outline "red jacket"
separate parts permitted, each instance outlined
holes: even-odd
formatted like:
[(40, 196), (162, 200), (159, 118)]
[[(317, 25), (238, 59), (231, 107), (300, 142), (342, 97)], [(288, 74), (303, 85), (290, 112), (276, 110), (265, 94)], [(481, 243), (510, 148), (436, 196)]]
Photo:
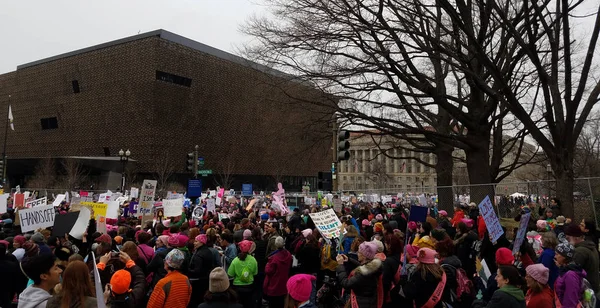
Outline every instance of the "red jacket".
[(482, 215), (479, 215), (477, 223), (478, 229), (479, 240), (483, 240), (483, 238), (487, 229), (485, 222)]
[(274, 251), (269, 257), (265, 269), (265, 278), (263, 284), (263, 291), (266, 296), (282, 296), (288, 294), (286, 286), (293, 259), (289, 251), (282, 249)]
[(544, 308), (553, 307), (554, 303), (554, 292), (546, 285), (541, 293), (536, 294), (532, 294), (531, 290), (528, 290), (526, 297), (526, 308)]
[(455, 212), (453, 217), (451, 221), (453, 227), (457, 227), (458, 223), (461, 222), (462, 219), (465, 218), (465, 214), (464, 211), (459, 209)]

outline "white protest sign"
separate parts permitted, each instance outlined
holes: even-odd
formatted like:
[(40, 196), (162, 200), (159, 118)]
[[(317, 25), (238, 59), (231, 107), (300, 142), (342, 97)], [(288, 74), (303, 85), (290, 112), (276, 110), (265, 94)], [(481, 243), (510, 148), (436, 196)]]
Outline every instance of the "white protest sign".
[(79, 214), (77, 219), (69, 234), (75, 238), (80, 240), (83, 238), (83, 234), (86, 232), (89, 222), (91, 214), (91, 212), (89, 208), (85, 207), (81, 207), (79, 211)]
[(208, 199), (206, 204), (206, 208), (208, 212), (216, 213), (216, 204), (215, 199)]
[(224, 219), (228, 219), (229, 217), (230, 216), (226, 213), (220, 213), (218, 214), (219, 218), (219, 222), (220, 221)]
[(519, 227), (513, 245), (513, 255), (516, 255), (517, 251), (518, 253), (523, 242), (527, 228), (528, 223), (530, 219), (531, 214), (530, 212), (521, 216)]
[(478, 206), (480, 211), (480, 215), (482, 216), (484, 220), (492, 242), (496, 242), (499, 238), (504, 232), (501, 226), (498, 218), (494, 210), (493, 205), (488, 195)]
[(24, 194), (24, 198), (25, 200), (29, 199), (29, 198), (31, 194), (31, 192), (29, 191), (25, 191)]
[(309, 214), (315, 225), (323, 237), (330, 239), (339, 237), (341, 233), (341, 223), (339, 219), (335, 213), (333, 209), (329, 209), (316, 213), (311, 213)]
[(97, 232), (99, 232), (105, 234), (107, 233), (106, 218), (103, 216), (98, 216), (96, 221), (97, 223)]
[(42, 206), (47, 205), (47, 197), (43, 197), (38, 199), (26, 202), (25, 206), (26, 208), (30, 208), (38, 206)]
[(141, 197), (140, 201), (142, 202), (147, 201), (154, 201), (157, 182), (156, 180), (144, 180), (143, 183), (141, 193)]
[(130, 190), (130, 194), (131, 198), (138, 198), (139, 194), (139, 189), (134, 187), (131, 187)]
[(69, 200), (69, 192), (67, 192), (69, 191), (65, 192), (65, 200), (68, 204)]
[(59, 196), (58, 194), (53, 202), (53, 206), (56, 207), (60, 206), (61, 202), (65, 201), (66, 195), (62, 194), (59, 194)]
[(334, 211), (339, 212), (341, 212), (342, 208), (342, 200), (338, 198), (334, 199), (333, 200), (333, 205)]
[(117, 201), (111, 201), (107, 202), (106, 218), (117, 219), (118, 219), (119, 213), (119, 202)]
[(7, 200), (10, 195), (11, 194), (6, 193), (1, 195), (0, 196), (0, 214), (8, 212), (7, 211)]
[[(96, 294), (101, 294), (103, 293), (101, 280), (99, 274), (98, 268), (97, 267), (96, 262), (93, 262), (94, 266), (93, 273), (94, 277), (95, 291)], [(97, 308), (106, 308), (106, 305), (103, 296), (97, 296)], [(95, 255), (92, 251), (92, 260), (96, 260)]]
[(424, 206), (428, 205), (427, 200), (424, 194), (421, 194), (419, 197), (419, 203)]
[(45, 228), (54, 226), (55, 211), (53, 206), (44, 205), (40, 205), (33, 208), (25, 209), (20, 209), (18, 212), (21, 226), (21, 230), (23, 233), (35, 230), (41, 228)]
[(169, 199), (164, 199), (162, 205), (164, 209), (164, 217), (171, 217), (180, 216), (182, 213), (183, 204), (184, 200), (182, 199), (175, 199), (167, 200)]

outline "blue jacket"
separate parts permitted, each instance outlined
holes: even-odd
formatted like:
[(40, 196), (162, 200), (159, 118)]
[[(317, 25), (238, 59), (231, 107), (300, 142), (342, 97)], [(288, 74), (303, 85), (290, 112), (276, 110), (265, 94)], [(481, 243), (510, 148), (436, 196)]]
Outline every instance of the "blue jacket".
[(554, 288), (554, 284), (559, 274), (559, 269), (555, 263), (554, 260), (555, 255), (555, 251), (549, 248), (544, 248), (544, 249), (539, 258), (537, 263), (543, 264), (545, 267), (549, 269), (549, 275), (548, 284), (552, 290)]
[(225, 250), (224, 252), (226, 269), (227, 268), (231, 265), (232, 261), (237, 257), (237, 248), (235, 244), (233, 243), (231, 243)]

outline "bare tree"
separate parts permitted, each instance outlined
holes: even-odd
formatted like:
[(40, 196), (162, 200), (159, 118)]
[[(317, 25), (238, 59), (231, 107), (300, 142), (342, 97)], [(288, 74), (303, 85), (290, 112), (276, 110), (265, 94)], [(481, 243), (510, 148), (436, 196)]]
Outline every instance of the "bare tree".
[(234, 179), (234, 173), (236, 169), (236, 165), (234, 159), (228, 159), (222, 160), (219, 165), (217, 175), (215, 178), (215, 184), (222, 188), (231, 189)]
[(56, 164), (54, 159), (47, 157), (49, 158), (44, 158), (39, 161), (35, 169), (34, 176), (25, 183), (28, 188), (52, 188), (56, 181)]
[(600, 175), (600, 118), (598, 117), (600, 114), (596, 114), (593, 118), (589, 120), (582, 132), (576, 147), (577, 148), (574, 159), (574, 171), (575, 177), (594, 177)]
[[(355, 1), (269, 0), (274, 18), (255, 18), (243, 29), (260, 43), (245, 50), (247, 55), (253, 59), (292, 74), (302, 81), (307, 81), (334, 97), (337, 103), (331, 107), (348, 125), (410, 141), (420, 151), (437, 154), (438, 186), (447, 186), (452, 184), (452, 151), (457, 147), (465, 152), (470, 184), (491, 183), (509, 174), (517, 165), (503, 166), (506, 172), (502, 173), (502, 155), (506, 148), (504, 141), (505, 125), (511, 124), (519, 142), (513, 144), (518, 148), (524, 141), (525, 132), (522, 125), (510, 116), (498, 91), (509, 88), (520, 98), (524, 98), (531, 86), (526, 77), (511, 73), (522, 56), (513, 41), (504, 41), (508, 35), (497, 25), (472, 22), (460, 26), (476, 36), (469, 40), (455, 27), (445, 11), (431, 1), (412, 0), (408, 1), (378, 0)], [(507, 84), (495, 82), (491, 70), (477, 62), (475, 52), (482, 47), (511, 82)], [(473, 201), (493, 193), (493, 188), (479, 185), (471, 188)], [(494, 90), (485, 92), (484, 86)], [(498, 41), (504, 42), (499, 49)], [(322, 102), (307, 102), (322, 105)]]
[(366, 177), (373, 183), (375, 189), (382, 189), (389, 188), (389, 184), (393, 182), (393, 177), (387, 173), (386, 167), (381, 161), (377, 160), (373, 160), (369, 162), (370, 164), (369, 172), (366, 173)]
[(87, 173), (84, 169), (81, 163), (74, 159), (70, 158), (66, 158), (61, 161), (62, 170), (63, 176), (61, 186), (61, 188), (72, 189), (79, 186), (84, 182), (87, 177)]
[(154, 172), (157, 183), (158, 192), (163, 193), (167, 190), (167, 184), (171, 178), (175, 173), (176, 169), (176, 165), (173, 159), (173, 156), (170, 150), (166, 150), (156, 158), (154, 168), (155, 172)]

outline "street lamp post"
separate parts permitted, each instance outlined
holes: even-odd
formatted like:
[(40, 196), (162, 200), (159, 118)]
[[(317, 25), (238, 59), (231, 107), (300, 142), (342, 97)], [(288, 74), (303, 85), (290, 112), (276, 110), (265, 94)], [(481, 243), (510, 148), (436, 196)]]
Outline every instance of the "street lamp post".
[(128, 149), (125, 151), (122, 150), (124, 149), (120, 149), (119, 154), (120, 160), (122, 164), (122, 176), (121, 187), (121, 191), (124, 195), (125, 189), (125, 168), (131, 154), (130, 150)]

